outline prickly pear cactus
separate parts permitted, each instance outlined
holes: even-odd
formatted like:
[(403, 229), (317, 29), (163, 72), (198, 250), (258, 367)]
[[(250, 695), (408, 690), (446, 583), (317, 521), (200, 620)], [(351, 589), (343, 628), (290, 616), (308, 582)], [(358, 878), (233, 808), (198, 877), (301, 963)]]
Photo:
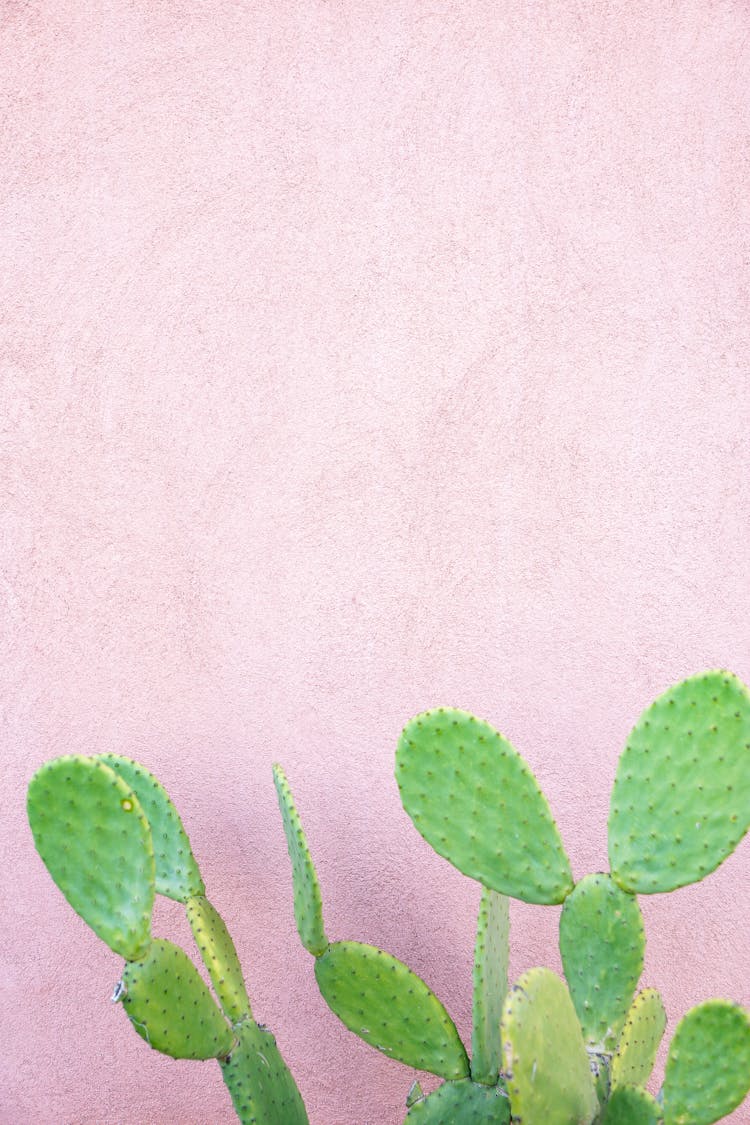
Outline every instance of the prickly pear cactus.
[[(307, 1125), (302, 1099), (270, 1033), (254, 1023), (236, 950), (223, 920), (205, 896), (205, 887), (179, 815), (159, 782), (137, 762), (114, 755), (97, 757), (63, 757), (46, 764), (32, 777), (28, 794), (28, 815), (36, 847), (54, 880), (72, 906), (103, 941), (127, 960), (113, 998), (121, 1003), (135, 1031), (155, 1050), (179, 1059), (217, 1059), (242, 1125)], [(217, 1004), (188, 955), (171, 942), (151, 937), (151, 917), (155, 892), (183, 903), (198, 947), (221, 1005)]]

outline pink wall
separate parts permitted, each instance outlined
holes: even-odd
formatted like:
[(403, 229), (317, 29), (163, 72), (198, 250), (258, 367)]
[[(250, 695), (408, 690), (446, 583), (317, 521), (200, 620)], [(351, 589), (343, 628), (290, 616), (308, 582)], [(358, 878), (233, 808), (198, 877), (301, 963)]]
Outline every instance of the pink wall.
[[(476, 887), (431, 853), (402, 812), (391, 770), (399, 727), (416, 711), (440, 702), (472, 709), (496, 723), (528, 757), (552, 803), (578, 875), (606, 866), (606, 803), (620, 747), (639, 710), (667, 685), (703, 667), (726, 666), (750, 680), (748, 283), (750, 12), (744, 0), (428, 3), (103, 0), (0, 4), (1, 145), (0, 342), (2, 357), (2, 795), (3, 919), (0, 1115), (3, 1125), (206, 1125), (233, 1119), (215, 1064), (176, 1063), (148, 1051), (108, 1000), (120, 964), (68, 910), (33, 851), (22, 804), (30, 772), (52, 754), (112, 750), (136, 756), (161, 776), (185, 817), (212, 896), (236, 935), (258, 1017), (272, 1024), (318, 1125), (389, 1125), (400, 1121), (410, 1074), (345, 1033), (323, 1005), (293, 928), (289, 871), (269, 770), (274, 759), (286, 764), (319, 866), (331, 935), (380, 943), (426, 976), (467, 1034)], [(748, 842), (705, 884), (647, 901), (647, 981), (664, 991), (672, 1028), (688, 1005), (715, 994), (750, 1002)], [(515, 906), (513, 971), (556, 962), (556, 910)], [(157, 929), (186, 938), (176, 911), (163, 909)]]

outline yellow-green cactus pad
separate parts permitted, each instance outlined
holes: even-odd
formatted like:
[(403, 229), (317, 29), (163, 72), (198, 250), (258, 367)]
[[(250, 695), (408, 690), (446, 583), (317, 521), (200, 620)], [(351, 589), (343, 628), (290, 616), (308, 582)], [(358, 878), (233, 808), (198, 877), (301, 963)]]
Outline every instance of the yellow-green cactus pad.
[(487, 723), (460, 710), (442, 709), (421, 713), (405, 727), (397, 748), (396, 775), (404, 807), (420, 833), (436, 851), (465, 874), (480, 881), (485, 887), (530, 903), (553, 904), (562, 902), (573, 886), (570, 865), (548, 805), (529, 767), (506, 739)]
[(111, 768), (94, 758), (67, 755), (45, 764), (34, 775), (28, 789), (27, 810), (35, 845), (55, 883), (73, 908), (111, 949), (130, 961), (145, 956), (151, 940), (150, 929), (155, 889), (154, 856), (150, 827), (134, 791)]
[(514, 1125), (590, 1125), (599, 1108), (588, 1057), (572, 1001), (565, 983), (548, 969), (535, 968), (524, 973), (510, 991), (505, 1002), (502, 1021), (503, 1064), (510, 1100)]
[(565, 976), (587, 1046), (605, 1054), (615, 1049), (642, 971), (645, 943), (643, 920), (636, 899), (616, 885), (607, 874), (591, 874), (581, 880), (565, 901), (560, 918), (560, 949)]
[(333, 1011), (351, 1031), (385, 1054), (410, 1066), (450, 1079), (468, 1077), (469, 1067), (465, 1050), (454, 1024), (442, 1004), (423, 981), (403, 963), (380, 949), (356, 942), (338, 942), (331, 945), (315, 962), (315, 974), (321, 994)]
[(225, 1082), (229, 1090), (237, 1116), (242, 1125), (308, 1125), (308, 1118), (298, 1088), (279, 1051), (274, 1036), (251, 1020), (244, 1020), (235, 1029), (237, 1039), (228, 1058), (220, 1061)]
[(224, 1012), (231, 1022), (235, 1023), (251, 1015), (250, 1005), (238, 956), (230, 934), (221, 916), (204, 896), (197, 896), (189, 899), (186, 906), (186, 913), (198, 948)]
[(128, 963), (123, 973), (121, 999), (129, 1019), (137, 1032), (153, 1048), (174, 1058), (195, 1059), (217, 1058), (228, 1054), (232, 1047), (234, 1036), (193, 963), (179, 947), (163, 939), (154, 939), (145, 959), (135, 963)]
[(299, 935), (304, 947), (315, 956), (322, 954), (328, 946), (323, 920), (322, 899), (317, 876), (300, 818), (294, 802), (290, 787), (282, 769), (279, 765), (274, 765), (273, 774), (292, 868), (295, 918)]
[(609, 816), (609, 857), (613, 877), (625, 891), (644, 893), (665, 892), (699, 880), (711, 872), (732, 852), (750, 826), (750, 694), (744, 684), (728, 671), (712, 671), (691, 678), (666, 691), (644, 712), (631, 733), (617, 769)]
[(430, 1095), (416, 1102), (411, 1108), (405, 1120), (413, 1125), (508, 1125), (510, 1118), (510, 1105), (507, 1094), (502, 1087), (478, 1084), (468, 1079), (444, 1083)]
[(128, 758), (109, 753), (101, 755), (98, 759), (111, 767), (130, 787), (136, 794), (151, 827), (155, 858), (156, 892), (184, 904), (190, 896), (205, 894), (205, 888), (186, 833), (178, 813), (163, 787), (151, 773), (138, 763)]
[(601, 1125), (657, 1125), (661, 1120), (661, 1108), (653, 1097), (644, 1089), (633, 1086), (621, 1086), (613, 1091), (602, 1116)]
[(750, 1012), (726, 1000), (716, 999), (704, 1002), (691, 1009), (678, 1024), (669, 1049), (662, 1092), (665, 1125), (712, 1125), (740, 1105), (750, 1088)]
[(616, 1051), (612, 1059), (610, 1070), (611, 1086), (615, 1088), (621, 1085), (643, 1086), (647, 1083), (652, 1071), (658, 1048), (666, 1026), (666, 1015), (660, 995), (656, 989), (647, 988), (637, 994), (628, 1013)]
[(496, 1082), (501, 1059), (500, 1019), (508, 984), (509, 934), (509, 899), (483, 887), (478, 916), (473, 973), (473, 1023), (471, 1073), (475, 1082), (491, 1086)]

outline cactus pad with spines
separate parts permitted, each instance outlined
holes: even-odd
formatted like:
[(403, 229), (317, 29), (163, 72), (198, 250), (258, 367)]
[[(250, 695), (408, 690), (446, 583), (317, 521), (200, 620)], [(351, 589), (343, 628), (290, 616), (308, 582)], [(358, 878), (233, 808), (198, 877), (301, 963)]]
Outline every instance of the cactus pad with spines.
[(235, 1111), (242, 1125), (308, 1125), (308, 1119), (300, 1093), (279, 1051), (274, 1037), (269, 1031), (250, 1020), (240, 1022), (234, 1030), (237, 1037), (228, 1058), (220, 1060), (224, 1079), (231, 1096)]
[(469, 1079), (445, 1082), (432, 1093), (412, 1106), (405, 1120), (410, 1125), (508, 1125), (510, 1118), (510, 1104), (506, 1093), (502, 1087), (478, 1084)]
[(509, 902), (507, 897), (483, 887), (478, 915), (473, 973), (473, 1023), (471, 1073), (475, 1082), (490, 1085), (496, 1082), (501, 1059), (500, 1019), (508, 984), (509, 934)]
[(565, 901), (560, 918), (560, 951), (566, 979), (587, 1046), (610, 1053), (616, 1046), (642, 971), (645, 943), (643, 920), (636, 899), (616, 885), (607, 874), (591, 874), (582, 879)]
[(466, 1052), (453, 1022), (440, 1001), (422, 980), (401, 961), (373, 946), (349, 941), (334, 943), (315, 961), (315, 975), (321, 994), (333, 1011), (351, 1031), (388, 1056), (419, 1069), (450, 1079), (468, 1077), (469, 1067)]
[(122, 979), (123, 987), (122, 1002), (129, 1019), (138, 1033), (153, 1048), (174, 1058), (205, 1059), (222, 1057), (231, 1050), (234, 1036), (193, 963), (179, 947), (164, 939), (154, 939), (146, 958), (136, 963), (126, 964)]
[(613, 1091), (602, 1116), (601, 1125), (657, 1125), (661, 1120), (661, 1108), (651, 1094), (642, 1088), (634, 1086), (621, 1086)]
[(715, 999), (704, 1002), (691, 1009), (678, 1024), (669, 1049), (662, 1092), (664, 1117), (664, 1125), (710, 1125), (729, 1113), (740, 1104), (750, 1088), (750, 1012), (726, 1000)]
[(133, 789), (108, 766), (98, 760), (81, 756), (64, 756), (47, 763), (36, 772), (29, 785), (27, 807), (35, 845), (55, 883), (78, 914), (112, 950), (130, 961), (145, 956), (151, 940), (151, 919), (155, 890), (154, 852), (149, 824)]
[(186, 905), (186, 913), (197, 945), (225, 1015), (234, 1023), (251, 1015), (250, 1004), (244, 982), (242, 971), (235, 947), (224, 921), (205, 896), (196, 896), (189, 899)]
[(523, 974), (506, 997), (502, 1019), (503, 1065), (515, 1125), (590, 1125), (598, 1109), (596, 1093), (582, 1034), (567, 987), (552, 971), (536, 967)]
[(145, 768), (131, 759), (107, 752), (96, 759), (110, 766), (136, 794), (151, 828), (155, 859), (156, 892), (182, 903), (192, 896), (205, 894), (205, 888), (188, 838), (176, 809), (160, 782)]
[(609, 858), (613, 877), (626, 891), (642, 893), (666, 892), (699, 880), (711, 872), (732, 852), (750, 825), (750, 693), (737, 677), (728, 672), (714, 671), (690, 678), (666, 691), (644, 712), (631, 733), (617, 769), (609, 816)]
[(612, 1059), (610, 1070), (611, 1084), (613, 1088), (623, 1085), (643, 1086), (647, 1083), (652, 1071), (658, 1048), (666, 1026), (666, 1015), (660, 995), (655, 988), (647, 988), (637, 994), (628, 1013), (615, 1054)]
[(573, 886), (569, 861), (547, 803), (529, 767), (508, 741), (487, 723), (461, 711), (444, 708), (420, 714), (405, 727), (398, 744), (396, 774), (403, 805), (418, 830), (434, 849), (462, 872), (488, 888), (530, 903), (554, 904), (562, 902)]
[(295, 805), (289, 784), (281, 767), (274, 764), (273, 773), (292, 869), (295, 918), (300, 939), (305, 948), (316, 957), (322, 954), (328, 946), (323, 920), (322, 899), (317, 876), (300, 818)]

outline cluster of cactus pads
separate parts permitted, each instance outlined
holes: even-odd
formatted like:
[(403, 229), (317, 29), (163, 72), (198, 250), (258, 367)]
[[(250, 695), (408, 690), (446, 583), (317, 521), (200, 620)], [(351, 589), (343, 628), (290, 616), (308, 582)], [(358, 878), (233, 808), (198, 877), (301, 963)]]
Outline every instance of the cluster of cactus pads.
[[(646, 1089), (667, 1021), (656, 989), (637, 990), (644, 962), (644, 926), (636, 895), (673, 890), (707, 876), (732, 852), (750, 826), (750, 693), (731, 673), (710, 672), (680, 683), (656, 700), (635, 725), (621, 757), (612, 794), (608, 830), (610, 872), (573, 881), (569, 860), (545, 799), (525, 761), (492, 726), (458, 710), (440, 709), (419, 715), (407, 725), (398, 744), (396, 774), (404, 807), (419, 831), (437, 852), (482, 886), (475, 943), (471, 1058), (441, 1000), (404, 963), (378, 948), (353, 941), (330, 942), (325, 931), (319, 882), (288, 783), (278, 765), (274, 775), (292, 867), (295, 917), (302, 944), (315, 958), (315, 977), (325, 1001), (348, 1028), (385, 1055), (445, 1080), (427, 1097), (415, 1080), (406, 1099), (408, 1125), (711, 1125), (740, 1105), (750, 1086), (750, 1012), (724, 999), (694, 1006), (678, 1024), (669, 1048), (663, 1086), (656, 1098)], [(299, 1093), (270, 1032), (253, 1020), (237, 953), (224, 923), (209, 901), (183, 825), (163, 788), (149, 772), (129, 759), (107, 754), (57, 758), (36, 772), (29, 787), (28, 812), (36, 848), (69, 903), (126, 964), (113, 998), (121, 1002), (134, 1028), (153, 1048), (177, 1058), (218, 1059), (239, 1120), (247, 1125), (305, 1125), (308, 1119)], [(540, 905), (561, 905), (560, 948), (565, 980), (545, 968), (532, 968), (508, 988), (509, 897)], [(219, 1004), (181, 948), (150, 933), (156, 893), (182, 902)]]
[[(126, 960), (112, 999), (121, 1003), (134, 1029), (153, 1048), (177, 1059), (218, 1060), (238, 1118), (245, 1125), (308, 1125), (302, 1098), (269, 1030), (254, 1021), (236, 949), (224, 921), (206, 897), (203, 880), (178, 813), (161, 785), (149, 772), (132, 760), (111, 754), (94, 757), (68, 756), (55, 759), (36, 772), (29, 786), (27, 808), (35, 844), (55, 883), (73, 908), (114, 952)], [(192, 933), (215, 992), (218, 1004), (188, 955), (172, 941), (151, 937), (152, 912), (156, 893), (184, 904)]]
[[(320, 888), (298, 813), (283, 771), (275, 766), (275, 780), (292, 865), (295, 916), (301, 941), (315, 959), (315, 976), (324, 1000), (349, 1029), (386, 1055), (445, 1080), (426, 1097), (416, 1081), (407, 1095), (407, 1125), (711, 1125), (738, 1107), (750, 1087), (750, 1012), (727, 1000), (715, 999), (696, 1005), (679, 1021), (669, 1048), (663, 1085), (656, 1098), (646, 1089), (666, 1024), (664, 1006), (655, 988), (637, 990), (644, 963), (644, 926), (636, 895), (671, 891), (707, 876), (733, 851), (750, 826), (750, 692), (728, 672), (709, 672), (684, 681), (658, 698), (639, 719), (621, 756), (612, 793), (608, 829), (610, 873), (589, 875), (574, 884), (570, 864), (548, 805), (526, 763), (506, 739), (485, 722), (459, 710), (441, 709), (422, 713), (407, 725), (398, 744), (396, 774), (403, 805), (419, 832), (438, 853), (482, 886), (475, 945), (471, 1059), (444, 1005), (408, 966), (380, 949), (353, 941), (329, 942), (324, 928)], [(532, 968), (508, 988), (509, 896), (531, 904), (562, 905), (559, 938), (565, 981), (546, 968)]]

